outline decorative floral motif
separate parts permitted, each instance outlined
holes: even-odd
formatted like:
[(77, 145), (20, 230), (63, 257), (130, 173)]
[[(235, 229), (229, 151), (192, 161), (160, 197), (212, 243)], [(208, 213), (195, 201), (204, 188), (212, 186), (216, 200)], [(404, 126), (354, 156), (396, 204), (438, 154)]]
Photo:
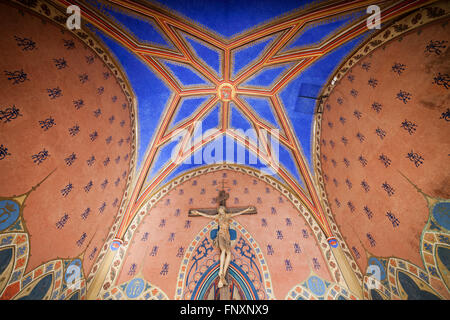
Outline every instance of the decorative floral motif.
[(401, 127), (404, 129), (411, 135), (416, 132), (417, 127), (418, 126), (414, 123), (405, 119), (406, 120), (402, 122)]
[(399, 63), (394, 63), (394, 65), (392, 67), (392, 71), (398, 74), (399, 75), (401, 75), (406, 69), (406, 65)]
[(434, 53), (439, 56), (442, 52), (442, 50), (446, 48), (447, 47), (446, 44), (448, 41), (442, 40), (443, 41), (435, 40), (437, 41), (430, 40), (430, 43), (426, 46), (425, 51), (425, 52)]
[(39, 120), (39, 124), (44, 131), (46, 131), (55, 125), (56, 125), (55, 120), (51, 117), (44, 120), (40, 121)]
[(9, 122), (12, 120), (17, 119), (17, 117), (22, 116), (22, 114), (20, 114), (20, 109), (16, 108), (14, 104), (12, 107), (7, 107), (6, 109), (2, 110), (0, 110), (0, 121), (3, 120), (5, 124), (6, 123)]
[(444, 74), (438, 73), (433, 79), (433, 83), (443, 87), (446, 89), (448, 89), (450, 85), (450, 75), (448, 74)]
[(415, 166), (418, 167), (423, 163), (424, 158), (417, 153), (410, 151), (411, 152), (407, 153), (406, 158), (407, 158), (411, 161), (414, 162)]
[(24, 72), (22, 68), (21, 70), (11, 71), (4, 71), (5, 75), (6, 75), (8, 80), (12, 81), (12, 84), (17, 84), (25, 82), (27, 80), (29, 81), (27, 73)]
[(17, 36), (14, 36), (15, 39), (17, 43), (17, 47), (18, 46), (22, 48), (22, 51), (32, 51), (36, 49), (37, 49), (36, 44), (31, 38), (21, 38)]
[(62, 96), (62, 90), (58, 87), (55, 88), (47, 89), (48, 96), (52, 99), (54, 99), (58, 98)]
[[(34, 155), (32, 155), (33, 162), (39, 165), (40, 164), (47, 159), (50, 155), (48, 151), (44, 149), (43, 150)], [(7, 149), (6, 150), (7, 152)]]
[(398, 92), (396, 98), (400, 100), (405, 104), (410, 100), (411, 100), (412, 95), (409, 93), (405, 91), (401, 90), (400, 90), (399, 94)]
[(64, 44), (64, 48), (65, 46), (67, 50), (71, 50), (75, 49), (75, 45), (74, 41), (70, 39), (68, 40), (63, 39)]
[(68, 66), (66, 60), (63, 58), (57, 58), (53, 59), (54, 62), (56, 67), (58, 70), (66, 68)]

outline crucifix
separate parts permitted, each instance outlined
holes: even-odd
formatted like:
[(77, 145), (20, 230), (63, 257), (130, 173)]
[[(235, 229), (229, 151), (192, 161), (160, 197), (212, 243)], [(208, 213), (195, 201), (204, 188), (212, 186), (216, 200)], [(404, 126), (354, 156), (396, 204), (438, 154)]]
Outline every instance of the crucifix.
[(257, 213), (255, 206), (241, 207), (232, 207), (228, 208), (225, 201), (229, 198), (229, 194), (224, 190), (223, 181), (222, 183), (222, 190), (220, 190), (217, 198), (218, 208), (194, 209), (189, 209), (188, 217), (201, 216), (215, 220), (218, 224), (218, 228), (211, 231), (210, 235), (213, 242), (214, 246), (220, 250), (220, 256), (219, 279), (218, 287), (221, 288), (228, 285), (228, 284), (225, 278), (227, 270), (231, 260), (231, 253), (232, 241), (236, 239), (236, 231), (229, 228), (233, 217), (240, 215), (248, 215)]

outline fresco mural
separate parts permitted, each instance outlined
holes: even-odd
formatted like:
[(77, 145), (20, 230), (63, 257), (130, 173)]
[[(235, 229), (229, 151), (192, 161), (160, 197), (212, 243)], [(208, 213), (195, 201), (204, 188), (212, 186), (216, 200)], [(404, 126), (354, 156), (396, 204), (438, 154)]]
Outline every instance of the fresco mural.
[[(217, 223), (203, 217), (189, 217), (188, 213), (190, 208), (200, 208), (217, 207), (217, 194), (223, 187), (229, 195), (226, 207), (256, 206), (257, 214), (237, 217), (233, 218), (232, 227), (237, 233), (232, 252), (231, 274), (242, 299), (273, 299), (284, 296), (297, 280), (306, 279), (311, 269), (329, 282), (335, 281), (321, 248), (325, 238), (320, 230), (308, 214), (306, 220), (302, 213), (283, 192), (277, 189), (275, 181), (265, 181), (250, 174), (254, 172), (227, 166), (213, 166), (205, 173), (191, 173), (178, 178), (157, 201), (150, 199), (151, 208), (142, 212), (145, 216), (132, 224), (132, 231), (126, 238), (126, 254), (122, 261), (118, 259), (114, 264), (121, 264), (116, 282), (121, 283), (127, 282), (139, 273), (148, 281), (162, 290), (172, 299), (205, 299), (210, 291), (215, 292), (217, 288), (214, 275), (218, 273), (219, 251), (213, 247), (210, 232), (217, 227)], [(318, 242), (316, 237), (318, 232), (322, 241)], [(271, 269), (283, 271), (271, 274)], [(296, 236), (300, 231), (301, 237)]]
[[(422, 261), (419, 265), (410, 262), (406, 260), (394, 257), (377, 257), (367, 252), (368, 264), (364, 281), (364, 294), (366, 299), (380, 300), (378, 299), (387, 300), (391, 299), (398, 300), (402, 299), (413, 300), (432, 300), (449, 299), (449, 274), (450, 266), (448, 262), (449, 246), (449, 225), (441, 219), (446, 216), (448, 221), (449, 201), (441, 201), (427, 197), (430, 215), (427, 223), (421, 235), (420, 246), (420, 254)], [(374, 270), (373, 265), (380, 273), (379, 279), (373, 277)]]
[(305, 281), (295, 286), (287, 295), (285, 299), (290, 300), (356, 300), (357, 298), (350, 292), (345, 288), (322, 279), (313, 273), (312, 273), (310, 277)]
[[(86, 33), (82, 34), (86, 42), (90, 41), (95, 50), (60, 24), (11, 3), (2, 2), (0, 13), (3, 24), (1, 35), (1, 94), (0, 121), (1, 164), (0, 202), (1, 213), (0, 226), (2, 255), (0, 272), (2, 286), (0, 290), (2, 299), (79, 299), (85, 297), (85, 280), (98, 256), (118, 212), (118, 208), (134, 166), (134, 120), (130, 117), (132, 91), (127, 87), (123, 90), (118, 80), (125, 81), (108, 55), (98, 56), (100, 48)], [(82, 281), (82, 288), (74, 292), (66, 287), (74, 277)]]

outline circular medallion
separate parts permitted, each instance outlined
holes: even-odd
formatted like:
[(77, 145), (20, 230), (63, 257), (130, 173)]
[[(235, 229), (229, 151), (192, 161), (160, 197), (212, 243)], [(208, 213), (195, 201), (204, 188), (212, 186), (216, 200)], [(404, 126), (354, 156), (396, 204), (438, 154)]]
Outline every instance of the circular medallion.
[(433, 216), (437, 223), (448, 230), (450, 230), (450, 203), (446, 202), (440, 202), (435, 205), (432, 211)]
[(325, 294), (325, 290), (326, 290), (324, 282), (318, 277), (316, 276), (312, 276), (308, 279), (307, 284), (308, 282), (308, 287), (314, 294), (318, 296), (323, 296), (321, 295)]
[(220, 100), (225, 101), (231, 101), (234, 97), (235, 93), (235, 89), (234, 86), (228, 83), (222, 83), (218, 88), (218, 93), (217, 93)]
[(123, 243), (119, 240), (117, 239), (113, 241), (112, 242), (110, 246), (110, 248), (112, 251), (116, 251), (121, 245)]
[(338, 242), (336, 238), (332, 237), (328, 238), (327, 240), (329, 244), (332, 248), (337, 248), (338, 246)]
[(0, 203), (0, 231), (2, 231), (6, 229), (12, 225), (17, 219), (19, 217), (20, 209), (19, 205), (14, 201), (12, 200), (1, 200)]
[(139, 278), (134, 278), (136, 279), (131, 280), (127, 286), (126, 289), (126, 293), (127, 297), (132, 298), (132, 299), (137, 297), (141, 294), (144, 289), (145, 284), (143, 280)]
[(82, 263), (80, 259), (74, 259), (68, 266), (64, 275), (64, 279), (67, 285), (73, 285), (77, 283), (77, 280), (81, 278), (81, 269)]

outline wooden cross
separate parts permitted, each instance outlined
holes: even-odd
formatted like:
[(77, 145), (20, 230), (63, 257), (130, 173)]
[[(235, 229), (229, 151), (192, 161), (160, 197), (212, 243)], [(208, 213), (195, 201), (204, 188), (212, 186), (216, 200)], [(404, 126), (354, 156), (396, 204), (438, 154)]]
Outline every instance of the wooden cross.
[[(234, 216), (256, 214), (257, 212), (256, 208), (252, 206), (244, 207), (236, 207), (226, 208), (226, 201), (229, 197), (229, 195), (226, 191), (222, 189), (216, 199), (218, 203), (218, 208), (212, 208), (190, 209), (188, 215), (189, 217), (198, 216), (204, 216), (208, 218), (213, 218), (215, 216), (224, 217), (223, 214), (230, 219)], [(225, 241), (218, 245), (221, 252), (220, 257), (219, 275), (220, 279), (218, 285), (220, 289), (220, 299), (229, 299), (230, 294), (229, 289), (230, 278), (227, 275), (227, 271), (231, 258), (231, 250), (230, 245), (224, 245)], [(229, 222), (230, 220), (225, 219), (219, 218), (218, 223), (219, 225), (217, 231), (221, 228), (228, 228), (231, 233)], [(222, 181), (222, 188), (224, 184)], [(228, 280), (224, 281), (226, 277)], [(229, 241), (232, 235), (228, 239)]]
[[(226, 205), (226, 201), (229, 197), (229, 194), (224, 190), (220, 190), (217, 199), (219, 206), (221, 206), (225, 207), (225, 209), (226, 213), (230, 214), (234, 213), (239, 212), (246, 209), (248, 207), (227, 207)], [(199, 216), (201, 216), (195, 213), (192, 213), (193, 210), (196, 210), (208, 215), (216, 215), (218, 212), (218, 208), (202, 208), (198, 209), (190, 209), (188, 215), (190, 217), (194, 217)], [(257, 213), (257, 212), (256, 208), (253, 208), (248, 211), (242, 214), (243, 215), (252, 215)]]
[[(223, 178), (221, 183), (222, 185), (222, 190), (225, 190), (225, 183), (226, 183), (224, 179)], [(228, 191), (231, 189), (227, 187)], [(221, 191), (217, 189), (215, 189), (218, 191)]]

